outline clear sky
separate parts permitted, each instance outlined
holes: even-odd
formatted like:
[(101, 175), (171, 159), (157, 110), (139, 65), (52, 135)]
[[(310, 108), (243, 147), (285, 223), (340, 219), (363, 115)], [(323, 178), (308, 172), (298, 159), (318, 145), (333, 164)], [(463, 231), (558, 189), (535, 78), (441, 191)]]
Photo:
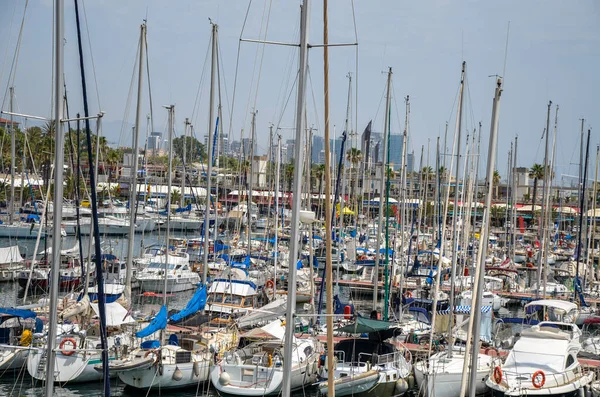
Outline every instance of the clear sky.
[[(383, 99), (387, 66), (393, 67), (392, 131), (401, 133), (404, 120), (404, 96), (411, 95), (410, 142), (418, 165), (421, 147), (431, 141), (430, 160), (432, 166), (436, 137), (443, 134), (446, 121), (450, 122), (449, 138), (453, 134), (456, 98), (462, 60), (467, 61), (467, 88), (464, 124), (466, 130), (472, 130), (480, 120), (483, 124), (482, 166), (486, 161), (494, 80), (490, 75), (503, 74), (507, 26), (510, 20), (510, 30), (504, 92), (500, 111), (499, 170), (505, 175), (510, 140), (519, 135), (519, 165), (528, 167), (543, 160), (544, 148), (541, 139), (549, 99), (559, 105), (556, 174), (565, 184), (571, 180), (561, 175), (576, 175), (579, 158), (579, 119), (586, 118), (585, 128), (592, 127), (591, 154), (592, 173), (599, 136), (600, 1), (402, 1), (330, 0), (330, 43), (351, 43), (358, 39), (358, 55), (355, 47), (330, 48), (331, 119), (339, 134), (344, 125), (348, 87), (348, 71), (353, 75), (351, 128), (360, 133), (372, 118), (377, 132), (383, 129)], [(122, 120), (133, 123), (136, 96), (127, 107), (135, 61), (140, 23), (147, 17), (150, 72), (156, 131), (166, 129), (166, 112), (160, 105), (176, 104), (177, 134), (182, 132), (184, 118), (189, 117), (200, 135), (208, 129), (208, 73), (207, 52), (211, 29), (208, 18), (219, 25), (222, 96), (225, 131), (232, 130), (233, 140), (249, 134), (251, 109), (256, 108), (259, 152), (266, 152), (269, 122), (281, 127), (283, 139), (292, 138), (296, 93), (292, 87), (297, 71), (297, 48), (243, 43), (238, 47), (239, 37), (297, 43), (299, 35), (299, 1), (227, 1), (85, 0), (84, 40), (91, 112), (105, 111), (105, 133), (113, 144), (129, 145), (132, 137), (129, 126), (121, 128)], [(16, 104), (21, 112), (46, 116), (51, 115), (52, 39), (52, 0), (30, 0), (27, 10), (15, 80)], [(0, 0), (0, 87), (5, 95), (25, 0)], [(73, 1), (66, 0), (65, 70), (72, 113), (82, 112)], [(322, 49), (312, 48), (309, 56), (310, 74), (307, 109), (308, 123), (323, 133)], [(310, 43), (322, 43), (322, 1), (311, 1)], [(143, 116), (149, 113), (147, 84), (145, 80)], [(237, 86), (232, 117), (232, 99), (237, 65)]]

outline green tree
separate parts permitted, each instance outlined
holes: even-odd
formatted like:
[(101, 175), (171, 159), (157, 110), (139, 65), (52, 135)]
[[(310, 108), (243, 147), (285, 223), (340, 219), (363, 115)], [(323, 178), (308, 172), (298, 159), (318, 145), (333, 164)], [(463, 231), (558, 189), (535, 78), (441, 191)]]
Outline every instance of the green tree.
[(346, 156), (346, 160), (351, 163), (351, 168), (350, 172), (351, 176), (350, 191), (350, 201), (356, 198), (355, 192), (356, 186), (356, 182), (358, 178), (356, 174), (357, 172), (357, 168), (358, 164), (362, 161), (363, 157), (362, 152), (358, 148), (352, 147), (347, 151)]
[(532, 167), (529, 171), (529, 178), (533, 178), (534, 182), (533, 186), (532, 203), (532, 211), (536, 210), (535, 209), (536, 197), (537, 195), (538, 181), (544, 179), (544, 168), (542, 164), (534, 163)]
[[(185, 139), (185, 145), (186, 161), (188, 164), (205, 160), (207, 156), (206, 150), (203, 144), (200, 143), (197, 139), (193, 137), (187, 136)], [(184, 145), (184, 137), (178, 137), (174, 138), (172, 142), (174, 155), (183, 161)]]
[(493, 175), (493, 179), (492, 181), (494, 188), (494, 194), (496, 201), (498, 198), (498, 193), (499, 185), (501, 180), (501, 176), (499, 172), (496, 170), (495, 170)]

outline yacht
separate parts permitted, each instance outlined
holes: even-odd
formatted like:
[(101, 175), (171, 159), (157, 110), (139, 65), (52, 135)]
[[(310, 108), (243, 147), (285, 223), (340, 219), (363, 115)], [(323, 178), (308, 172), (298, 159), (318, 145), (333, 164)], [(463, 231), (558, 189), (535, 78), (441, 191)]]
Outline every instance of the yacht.
[(585, 388), (593, 382), (594, 372), (585, 370), (578, 361), (577, 355), (581, 348), (580, 338), (581, 333), (575, 324), (549, 321), (544, 321), (528, 329), (523, 330), (503, 364), (498, 358), (494, 358), (493, 366), (490, 370), (486, 384), (492, 391), (493, 396), (551, 395), (570, 396), (582, 396)]
[[(194, 289), (200, 281), (200, 275), (192, 270), (189, 263), (189, 254), (178, 250), (167, 255), (159, 255), (154, 258), (154, 261), (138, 272), (136, 276), (141, 288), (143, 292), (164, 293), (174, 293)], [(165, 268), (167, 268), (167, 273), (165, 276)]]
[[(212, 368), (210, 375), (211, 382), (220, 394), (240, 396), (255, 396), (276, 395), (280, 393), (282, 388), (284, 375), (283, 371), (283, 341), (285, 334), (285, 326), (281, 320), (276, 320), (260, 328), (257, 328), (243, 335), (249, 340), (258, 340), (246, 346), (224, 354), (224, 358)], [(300, 389), (309, 385), (316, 380), (318, 367), (320, 344), (315, 338), (294, 338), (293, 341), (291, 373), (285, 375), (290, 377), (290, 386), (292, 390)]]
[[(412, 357), (410, 351), (400, 343), (396, 346), (382, 336), (389, 330), (391, 323), (371, 319), (357, 318), (356, 323), (347, 325), (337, 330), (341, 332), (360, 333), (364, 325), (364, 331), (370, 330), (368, 339), (343, 339), (334, 346), (335, 359), (333, 381), (327, 371), (327, 359), (323, 360), (320, 376), (326, 380), (318, 384), (319, 392), (324, 395), (328, 394), (328, 382), (334, 381), (335, 396), (373, 397), (378, 396), (398, 396), (404, 394), (408, 388), (407, 378), (412, 372)], [(373, 332), (374, 328), (381, 330)]]
[(20, 253), (18, 246), (12, 246), (10, 247), (0, 248), (0, 282), (5, 281), (16, 281), (18, 274), (18, 272), (24, 269), (24, 261)]

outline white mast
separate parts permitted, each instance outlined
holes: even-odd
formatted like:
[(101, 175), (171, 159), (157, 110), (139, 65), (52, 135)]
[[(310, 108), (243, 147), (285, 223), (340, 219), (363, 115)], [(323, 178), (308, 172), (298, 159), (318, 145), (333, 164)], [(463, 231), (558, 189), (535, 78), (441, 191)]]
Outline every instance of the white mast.
[(129, 236), (127, 250), (126, 277), (124, 294), (128, 304), (131, 304), (131, 283), (133, 263), (133, 257), (136, 214), (137, 210), (137, 180), (138, 166), (139, 138), (139, 133), (141, 122), (141, 112), (143, 73), (144, 46), (146, 30), (146, 26), (144, 22), (140, 27), (139, 57), (138, 74), (137, 100), (135, 126), (133, 132), (133, 139), (132, 166), (129, 197), (130, 209), (130, 215)]
[[(296, 131), (294, 154), (295, 163), (293, 181), (293, 195), (290, 240), (288, 285), (293, 287), (288, 289), (287, 301), (286, 324), (284, 351), (284, 366), (283, 373), (287, 375), (283, 377), (282, 397), (291, 397), (291, 382), (292, 356), (295, 322), (296, 292), (296, 264), (298, 257), (300, 233), (299, 229), (301, 201), (301, 193), (303, 154), (302, 142), (305, 125), (304, 115), (305, 105), (306, 82), (308, 45), (310, 0), (304, 0), (301, 10), (300, 37), (299, 71), (297, 88)], [(330, 236), (325, 239), (330, 242)]]
[(212, 164), (214, 112), (215, 82), (217, 66), (217, 39), (218, 25), (212, 23), (212, 47), (211, 72), (209, 106), (208, 129), (207, 156), (207, 184), (205, 200), (205, 211), (203, 233), (204, 244), (203, 267), (202, 283), (206, 284), (208, 275), (208, 261), (209, 239), (209, 228), (210, 210), (211, 188)]
[(276, 165), (275, 184), (274, 190), (275, 198), (275, 222), (274, 251), (274, 273), (273, 280), (274, 278), (273, 298), (275, 298), (277, 290), (276, 286), (277, 274), (277, 267), (279, 258), (278, 243), (279, 212), (279, 193), (280, 175), (281, 143), (281, 135), (278, 134), (277, 137)]
[(190, 123), (189, 118), (186, 118), (184, 123), (183, 146), (182, 158), (183, 164), (182, 163), (181, 186), (181, 194), (179, 207), (183, 208), (185, 205), (185, 186), (186, 170), (187, 164), (186, 160), (187, 160), (186, 156), (187, 148), (187, 134), (188, 128)]
[[(14, 127), (13, 112), (14, 91), (14, 87), (10, 87), (10, 103), (9, 107), (10, 111), (10, 120), (11, 142), (11, 158), (10, 171), (11, 173), (10, 200), (8, 209), (9, 213), (9, 224), (13, 224), (14, 213), (15, 195), (15, 170), (16, 148), (16, 132)], [(61, 103), (61, 107), (63, 102), (58, 102)]]
[[(460, 156), (461, 137), (462, 121), (464, 84), (465, 78), (466, 62), (463, 62), (462, 67), (461, 80), (459, 94), (458, 113), (456, 123), (456, 160), (454, 200), (453, 211), (453, 236), (452, 241), (453, 243), (451, 269), (451, 285), (449, 301), (450, 314), (450, 319), (448, 327), (448, 336), (449, 340), (448, 347), (448, 356), (452, 358), (453, 348), (453, 340), (452, 335), (455, 292), (455, 283), (458, 249), (458, 226), (457, 224), (459, 219), (458, 214), (458, 199), (459, 195), (458, 190), (459, 178)], [(439, 266), (438, 273), (442, 270)], [(433, 311), (438, 310), (434, 306)], [(442, 254), (440, 248), (440, 259)]]
[(377, 310), (379, 273), (380, 261), (381, 238), (383, 223), (383, 214), (384, 208), (388, 209), (387, 204), (384, 207), (384, 200), (386, 200), (384, 191), (387, 172), (386, 156), (388, 136), (387, 132), (389, 120), (389, 113), (391, 98), (391, 84), (392, 68), (388, 67), (387, 86), (387, 91), (383, 135), (383, 151), (380, 180), (380, 187), (379, 191), (380, 195), (379, 200), (379, 208), (377, 234), (375, 265), (374, 281), (373, 304), (373, 310)]
[(164, 275), (164, 294), (163, 305), (167, 306), (168, 282), (167, 274), (168, 270), (169, 252), (170, 228), (171, 207), (172, 179), (173, 146), (173, 140), (174, 130), (173, 126), (174, 120), (174, 113), (175, 105), (171, 105), (166, 107), (168, 111), (168, 137), (169, 145), (168, 160), (167, 179), (168, 183), (167, 196), (166, 234), (165, 264)]
[[(493, 179), (496, 161), (496, 148), (497, 142), (500, 102), (502, 91), (502, 78), (498, 77), (497, 80), (493, 104), (487, 169), (486, 184), (487, 190), (479, 246), (481, 251), (480, 260), (476, 272), (477, 274), (474, 295), (474, 307), (471, 314), (473, 317), (473, 326), (471, 336), (473, 342), (471, 348), (472, 362), (469, 380), (469, 393), (470, 397), (475, 397), (476, 389), (476, 385), (478, 380), (477, 367), (478, 357), (480, 348), (479, 343), (479, 339), (481, 324), (481, 311), (483, 292), (485, 269), (485, 261), (487, 254), (489, 235), (489, 224), (491, 204), (491, 200), (493, 192)], [(469, 358), (465, 354), (465, 361)], [(467, 341), (471, 340), (468, 336)]]
[(63, 91), (64, 49), (63, 45), (64, 31), (64, 0), (55, 0), (54, 41), (54, 96), (55, 150), (54, 169), (56, 170), (54, 184), (53, 227), (52, 250), (52, 264), (50, 280), (50, 303), (46, 363), (46, 386), (45, 391), (46, 397), (53, 396), (54, 377), (58, 315), (57, 311), (61, 253), (61, 234), (62, 206), (63, 190), (64, 138), (61, 121), (63, 117)]

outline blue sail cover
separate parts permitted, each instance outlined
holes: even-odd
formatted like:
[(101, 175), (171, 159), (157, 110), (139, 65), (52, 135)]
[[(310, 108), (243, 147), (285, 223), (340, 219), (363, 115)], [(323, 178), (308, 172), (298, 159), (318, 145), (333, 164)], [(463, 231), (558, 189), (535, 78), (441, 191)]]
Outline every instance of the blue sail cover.
[(202, 287), (197, 289), (197, 290), (193, 296), (188, 302), (185, 308), (177, 313), (173, 314), (169, 319), (174, 322), (179, 321), (199, 311), (203, 310), (206, 304), (207, 298), (207, 291), (206, 286), (202, 286)]
[(184, 212), (188, 212), (192, 210), (192, 206), (190, 202), (186, 207), (181, 207), (176, 209), (175, 212), (178, 213)]
[(150, 324), (140, 331), (136, 332), (136, 337), (141, 338), (146, 337), (162, 329), (166, 328), (167, 324), (167, 310), (166, 306), (162, 306), (162, 307), (158, 313), (155, 317), (150, 323)]
[(5, 315), (27, 319), (30, 318), (34, 318), (38, 315), (36, 313), (30, 310), (19, 309), (13, 308), (0, 308), (0, 314)]

